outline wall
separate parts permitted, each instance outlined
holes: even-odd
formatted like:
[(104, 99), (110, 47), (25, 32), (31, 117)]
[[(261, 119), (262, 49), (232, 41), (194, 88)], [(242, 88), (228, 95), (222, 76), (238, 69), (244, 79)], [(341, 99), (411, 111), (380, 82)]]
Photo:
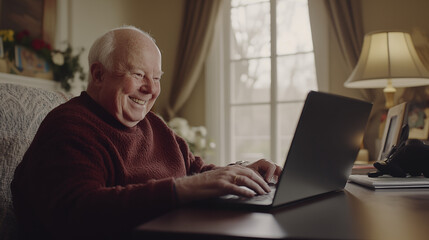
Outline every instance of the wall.
[(415, 28), (419, 28), (428, 34), (429, 34), (429, 13), (428, 15), (429, 7), (429, 1), (425, 0), (362, 0), (363, 21), (365, 33), (366, 32), (381, 30), (394, 30), (411, 31)]
[[(173, 74), (176, 58), (177, 49), (179, 41), (182, 20), (184, 12), (184, 0), (158, 0), (156, 1), (148, 0), (64, 0), (59, 0), (60, 3), (66, 1), (66, 14), (68, 14), (68, 26), (67, 38), (75, 48), (84, 47), (85, 51), (81, 57), (81, 62), (87, 72), (88, 71), (87, 60), (87, 55), (90, 47), (95, 39), (110, 29), (124, 25), (133, 25), (142, 29), (150, 33), (155, 39), (162, 53), (162, 68), (165, 73), (161, 81), (162, 92), (155, 105), (154, 110), (161, 111), (165, 108), (171, 88), (171, 83), (174, 77)], [(81, 92), (82, 85), (79, 81), (75, 84), (76, 88), (75, 92)]]

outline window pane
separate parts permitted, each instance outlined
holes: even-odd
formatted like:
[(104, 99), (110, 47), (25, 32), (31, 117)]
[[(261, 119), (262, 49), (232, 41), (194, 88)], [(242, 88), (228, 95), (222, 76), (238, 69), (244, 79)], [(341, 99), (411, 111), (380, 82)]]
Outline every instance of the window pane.
[(264, 2), (269, 2), (269, 0), (231, 0), (231, 6), (234, 7), (246, 5), (257, 3)]
[(313, 49), (311, 31), (309, 18), (307, 0), (278, 0), (277, 9), (277, 54), (280, 55), (312, 51)]
[(231, 9), (231, 59), (238, 59), (260, 57), (266, 57), (270, 55), (270, 13), (269, 2), (263, 3), (248, 5)]
[(279, 57), (277, 62), (278, 64), (278, 81), (277, 92), (279, 101), (305, 100), (308, 91), (317, 89), (316, 73), (315, 70), (314, 57), (313, 53), (308, 53), (306, 54), (302, 54)]
[(270, 112), (269, 105), (259, 105), (255, 106), (234, 106), (232, 109), (232, 146), (231, 146), (233, 161), (243, 160), (252, 161), (262, 158), (270, 159)]
[(296, 126), (304, 103), (288, 103), (286, 104), (278, 104), (278, 114), (279, 136), (280, 140), (279, 149), (280, 153), (278, 155), (280, 159), (276, 160), (279, 165), (283, 165), (286, 158), (286, 155), (289, 150), (289, 147), (295, 132)]
[[(291, 142), (302, 107), (303, 102), (309, 90), (317, 90), (312, 39), (308, 11), (307, 0), (231, 0), (230, 49), (229, 59), (230, 67), (230, 75), (226, 87), (230, 93), (229, 111), (231, 117), (228, 126), (230, 138), (227, 145), (231, 153), (229, 161), (245, 160), (252, 161), (262, 158), (271, 159), (281, 165), (283, 164)], [(278, 95), (277, 99), (271, 99), (272, 62), (273, 58), (277, 58), (277, 68), (274, 85)], [(277, 56), (271, 56), (271, 35), (270, 31), (272, 27), (276, 27)], [(270, 3), (277, 4), (277, 18), (275, 22), (270, 22)], [(275, 108), (278, 112), (276, 120), (272, 121), (270, 114)], [(275, 128), (270, 128), (271, 123), (275, 124)]]
[(264, 102), (268, 102), (270, 97), (270, 90), (271, 72), (270, 59), (248, 60), (239, 61), (231, 63), (231, 98), (233, 103)]

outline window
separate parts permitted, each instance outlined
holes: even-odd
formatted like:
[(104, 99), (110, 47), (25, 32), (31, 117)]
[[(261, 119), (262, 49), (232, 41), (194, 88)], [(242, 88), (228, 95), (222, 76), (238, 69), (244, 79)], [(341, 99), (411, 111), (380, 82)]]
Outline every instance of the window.
[(262, 158), (270, 159), (281, 165), (284, 161), (308, 90), (317, 90), (315, 66), (307, 0), (231, 0), (228, 5), (223, 8), (225, 16), (221, 25), (224, 30), (224, 64), (224, 83), (219, 86), (224, 92), (221, 114), (225, 114), (220, 120), (225, 122), (219, 130), (224, 132), (221, 136), (221, 148), (225, 149), (224, 153), (220, 154), (224, 159), (223, 163), (241, 160), (253, 161)]

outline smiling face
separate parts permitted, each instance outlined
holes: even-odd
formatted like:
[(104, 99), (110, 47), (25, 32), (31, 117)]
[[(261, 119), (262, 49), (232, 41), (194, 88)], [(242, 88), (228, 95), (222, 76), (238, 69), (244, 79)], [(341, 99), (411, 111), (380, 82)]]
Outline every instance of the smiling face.
[(150, 111), (161, 91), (160, 81), (162, 73), (161, 66), (161, 55), (159, 50), (153, 41), (148, 37), (139, 31), (127, 29), (115, 30), (115, 49), (112, 54), (113, 62), (112, 69), (107, 69), (101, 63), (97, 62), (91, 65), (91, 73), (92, 79), (88, 87), (88, 94), (120, 122), (127, 127), (132, 127), (145, 118), (146, 114)]

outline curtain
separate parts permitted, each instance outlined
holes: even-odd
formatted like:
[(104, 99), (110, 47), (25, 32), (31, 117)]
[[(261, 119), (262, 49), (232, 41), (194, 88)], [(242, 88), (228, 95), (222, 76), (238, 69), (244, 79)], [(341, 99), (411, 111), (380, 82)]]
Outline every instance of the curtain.
[(212, 0), (208, 1), (196, 0), (186, 0), (185, 5), (185, 14), (178, 51), (176, 65), (174, 72), (175, 77), (172, 84), (172, 88), (167, 108), (167, 114), (169, 119), (173, 118), (183, 106), (194, 88), (203, 69), (205, 60), (207, 56), (213, 34), (216, 17), (219, 10), (220, 0)]
[[(340, 46), (341, 51), (345, 61), (349, 67), (351, 73), (358, 61), (363, 43), (364, 33), (362, 23), (362, 16), (360, 6), (361, 2), (353, 0), (324, 0), (328, 15), (337, 40)], [(378, 89), (361, 89), (360, 92), (364, 99), (374, 103), (368, 126), (365, 134), (364, 143), (365, 147), (369, 150), (370, 159), (374, 160), (378, 157), (376, 151), (376, 139), (378, 139), (380, 134), (380, 123), (381, 115), (385, 113), (384, 104), (384, 98), (382, 90)]]
[(360, 12), (359, 1), (347, 0), (325, 0), (326, 7), (328, 11), (328, 15), (330, 19), (336, 37), (340, 46), (341, 51), (344, 58), (351, 71), (352, 71), (357, 63), (360, 54), (364, 36), (363, 31), (361, 16)]
[(413, 28), (411, 32), (411, 36), (417, 52), (423, 64), (429, 69), (429, 36), (427, 36), (420, 29), (416, 27), (417, 28)]
[[(327, 9), (329, 18), (337, 40), (340, 46), (340, 49), (345, 61), (347, 64), (351, 74), (358, 61), (362, 47), (364, 35), (362, 23), (362, 19), (360, 5), (360, 1), (348, 0), (325, 0), (325, 4)], [(377, 91), (371, 90), (361, 90), (360, 93), (366, 99), (372, 101), (377, 98)]]

